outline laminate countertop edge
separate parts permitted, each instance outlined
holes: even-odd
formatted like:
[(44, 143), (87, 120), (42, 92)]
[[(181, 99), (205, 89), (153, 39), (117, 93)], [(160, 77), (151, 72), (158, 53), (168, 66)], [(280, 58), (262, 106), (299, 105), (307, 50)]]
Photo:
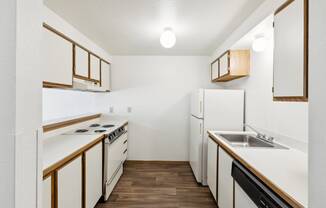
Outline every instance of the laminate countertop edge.
[(299, 202), (289, 194), (277, 185), (271, 180), (262, 173), (259, 171), (248, 162), (247, 163), (246, 158), (244, 158), (233, 149), (236, 149), (231, 147), (231, 146), (214, 134), (214, 131), (208, 131), (208, 133), (209, 137), (231, 156), (238, 161), (254, 174), (257, 177), (276, 193), (284, 200), (292, 206), (297, 208), (304, 208), (305, 206)]

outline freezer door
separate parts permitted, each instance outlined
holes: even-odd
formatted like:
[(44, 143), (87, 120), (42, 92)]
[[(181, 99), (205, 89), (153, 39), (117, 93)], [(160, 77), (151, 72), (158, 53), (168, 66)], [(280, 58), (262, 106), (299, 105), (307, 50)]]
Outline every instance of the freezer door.
[(202, 177), (202, 153), (203, 133), (203, 120), (197, 118), (193, 116), (191, 116), (190, 123), (190, 139), (189, 146), (190, 144), (189, 151), (189, 157), (190, 165), (196, 178), (197, 182), (201, 183)]
[(244, 115), (244, 90), (205, 90), (205, 96), (204, 105), (205, 113), (204, 111), (205, 126), (205, 130), (235, 131), (243, 131)]
[(203, 118), (204, 107), (203, 104), (204, 106), (203, 100), (204, 102), (204, 89), (197, 89), (199, 90), (195, 90), (191, 95), (191, 115), (192, 115), (198, 118)]

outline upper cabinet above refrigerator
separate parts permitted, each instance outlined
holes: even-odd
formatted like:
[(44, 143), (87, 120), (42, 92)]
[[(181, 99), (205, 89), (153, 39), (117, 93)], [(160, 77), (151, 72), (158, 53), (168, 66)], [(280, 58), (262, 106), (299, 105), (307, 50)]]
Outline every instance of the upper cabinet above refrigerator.
[(249, 75), (250, 67), (250, 50), (229, 50), (224, 53), (211, 64), (211, 81), (214, 82), (225, 82), (243, 77), (247, 76)]

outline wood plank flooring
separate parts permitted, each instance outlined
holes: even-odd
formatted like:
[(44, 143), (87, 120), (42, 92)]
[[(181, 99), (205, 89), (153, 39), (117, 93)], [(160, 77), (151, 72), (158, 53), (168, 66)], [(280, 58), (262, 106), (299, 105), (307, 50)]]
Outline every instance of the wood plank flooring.
[(187, 162), (146, 162), (126, 161), (124, 168), (124, 173), (107, 202), (98, 204), (95, 208), (217, 208), (216, 204), (208, 188), (209, 187), (203, 187), (197, 184), (193, 175), (190, 167)]

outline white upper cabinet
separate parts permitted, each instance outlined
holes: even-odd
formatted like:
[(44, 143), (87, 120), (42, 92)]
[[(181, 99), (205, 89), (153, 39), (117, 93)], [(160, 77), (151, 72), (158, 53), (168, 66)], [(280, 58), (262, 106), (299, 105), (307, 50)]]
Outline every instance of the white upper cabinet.
[(215, 200), (216, 200), (217, 192), (217, 150), (218, 147), (216, 143), (210, 138), (208, 138), (208, 142), (207, 159), (207, 182), (210, 190)]
[(212, 69), (211, 73), (211, 77), (212, 81), (215, 81), (213, 80), (218, 79), (219, 75), (219, 61), (218, 59), (214, 61), (211, 65), (211, 71)]
[(218, 160), (219, 160), (218, 165), (218, 206), (221, 208), (233, 208), (233, 177), (231, 176), (232, 164), (233, 158), (226, 153), (223, 149), (219, 147), (218, 152), (219, 153)]
[(86, 164), (85, 170), (86, 174), (86, 184), (85, 189), (86, 187), (86, 195), (85, 193), (86, 198), (85, 200), (86, 208), (94, 208), (96, 204), (102, 195), (102, 151), (103, 153), (102, 143), (100, 143), (85, 152)]
[(102, 88), (107, 91), (111, 91), (111, 68), (110, 64), (107, 63), (102, 60), (101, 63), (101, 84)]
[(222, 56), (221, 57), (219, 60), (219, 76), (221, 76), (225, 75), (229, 73), (229, 54), (228, 52), (226, 53)]
[(75, 66), (74, 75), (80, 76), (82, 78), (88, 79), (89, 75), (89, 53), (85, 50), (81, 48), (76, 45), (75, 48)]
[(273, 82), (274, 90), (274, 100), (285, 98), (285, 101), (291, 101), (291, 98), (298, 102), (300, 100), (307, 101), (307, 74), (308, 66), (307, 61), (308, 57), (307, 36), (307, 32), (308, 28), (307, 23), (307, 14), (305, 14), (307, 9), (306, 0), (293, 0), (295, 1), (285, 3), (286, 5), (277, 10), (274, 17), (274, 77)]
[(100, 81), (100, 59), (97, 57), (93, 55), (90, 55), (90, 78), (97, 81)]
[(42, 73), (44, 84), (51, 85), (60, 85), (63, 87), (72, 87), (72, 78), (73, 58), (72, 60), (73, 52), (73, 44), (70, 42), (51, 31), (45, 28), (43, 30), (42, 53), (44, 62), (43, 73)]

